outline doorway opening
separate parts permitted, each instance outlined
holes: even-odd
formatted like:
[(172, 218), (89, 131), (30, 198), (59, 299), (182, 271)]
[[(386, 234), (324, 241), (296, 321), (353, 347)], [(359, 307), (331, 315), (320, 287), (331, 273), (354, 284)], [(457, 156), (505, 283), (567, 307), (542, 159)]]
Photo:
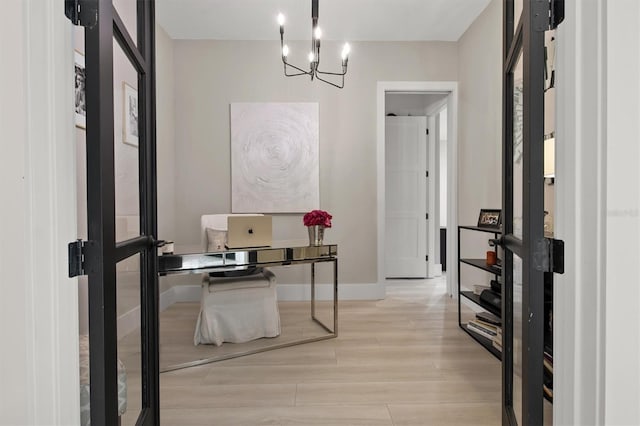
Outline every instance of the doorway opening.
[[(425, 255), (424, 276), (432, 277), (441, 275), (443, 270), (448, 271), (447, 291), (450, 296), (454, 293), (452, 283), (456, 282), (455, 272), (451, 262), (454, 257), (457, 242), (451, 236), (451, 232), (446, 233), (444, 244), (446, 248), (441, 254), (440, 243), (440, 223), (446, 224), (449, 229), (455, 229), (457, 225), (456, 205), (457, 195), (457, 82), (378, 82), (377, 93), (377, 163), (378, 177), (377, 181), (378, 209), (378, 285), (385, 289), (387, 277), (409, 277), (391, 269), (391, 264), (387, 260), (390, 254), (402, 247), (403, 242), (402, 233), (414, 233), (413, 246), (422, 240), (414, 235), (423, 236)], [(425, 191), (424, 213), (417, 213), (414, 208), (412, 220), (404, 220), (404, 224), (413, 223), (401, 232), (397, 230), (403, 227), (397, 219), (403, 213), (394, 208), (399, 192), (387, 190), (388, 185), (405, 188), (397, 168), (398, 164), (389, 164), (388, 151), (387, 138), (387, 120), (393, 116), (424, 116), (427, 121), (426, 127), (430, 129), (429, 148), (425, 150), (425, 160), (426, 165), (424, 185)], [(435, 136), (439, 133), (440, 117), (444, 111), (446, 119), (442, 124), (446, 127), (442, 132), (447, 138), (445, 154), (440, 152), (440, 137)], [(440, 194), (439, 175), (441, 153), (444, 154), (443, 168), (446, 172), (444, 194)], [(424, 218), (424, 228), (418, 228), (417, 217)], [(423, 259), (412, 249), (415, 260)], [(443, 217), (440, 221), (442, 203)], [(409, 198), (406, 194), (402, 198)]]

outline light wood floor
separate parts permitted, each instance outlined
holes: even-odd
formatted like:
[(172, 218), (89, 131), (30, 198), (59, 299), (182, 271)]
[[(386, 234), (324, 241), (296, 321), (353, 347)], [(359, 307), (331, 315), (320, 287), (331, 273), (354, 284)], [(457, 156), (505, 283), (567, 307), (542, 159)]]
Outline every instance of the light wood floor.
[[(339, 306), (339, 338), (282, 349), (161, 374), (161, 420), (163, 425), (459, 425), (500, 425), (500, 363), (457, 327), (457, 306), (454, 300), (446, 296), (444, 279), (396, 281), (388, 287), (386, 300), (377, 301), (342, 301)], [(163, 314), (163, 322), (169, 313), (172, 307)], [(177, 316), (181, 310), (174, 305)]]

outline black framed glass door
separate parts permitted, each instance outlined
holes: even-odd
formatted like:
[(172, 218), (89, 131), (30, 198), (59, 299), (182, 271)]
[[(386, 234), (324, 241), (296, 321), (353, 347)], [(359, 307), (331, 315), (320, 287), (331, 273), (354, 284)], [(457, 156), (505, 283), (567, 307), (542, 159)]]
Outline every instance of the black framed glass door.
[(123, 10), (114, 7), (111, 0), (79, 1), (80, 21), (85, 20), (87, 197), (88, 240), (84, 245), (84, 268), (88, 276), (89, 300), (90, 416), (92, 425), (136, 424), (149, 425), (159, 423), (157, 252), (155, 238), (157, 228), (156, 201), (154, 18), (154, 0), (131, 0), (119, 3)]
[(555, 13), (558, 9), (554, 2), (535, 0), (504, 0), (503, 130), (503, 236), (499, 242), (503, 250), (504, 261), (503, 274), (503, 375), (502, 416), (504, 425), (543, 425), (544, 279), (545, 272), (551, 271), (550, 262), (552, 241), (544, 238), (544, 135), (545, 31), (555, 27)]

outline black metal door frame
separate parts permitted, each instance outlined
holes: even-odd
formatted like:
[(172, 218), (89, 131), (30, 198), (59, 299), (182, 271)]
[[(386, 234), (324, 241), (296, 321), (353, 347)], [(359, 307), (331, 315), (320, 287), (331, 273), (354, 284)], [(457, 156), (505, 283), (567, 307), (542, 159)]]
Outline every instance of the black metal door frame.
[[(88, 276), (89, 298), (90, 373), (91, 381), (91, 424), (96, 425), (119, 425), (117, 386), (117, 339), (116, 264), (132, 255), (141, 254), (141, 357), (142, 407), (137, 423), (143, 425), (159, 424), (158, 295), (157, 254), (155, 244), (157, 229), (155, 102), (155, 0), (137, 0), (137, 47), (110, 0), (75, 0), (75, 6), (86, 23), (85, 34), (87, 124), (87, 188), (88, 238), (84, 250), (84, 268)], [(113, 86), (113, 43), (115, 39), (138, 72), (140, 236), (123, 242), (116, 242), (115, 231), (114, 123)]]
[[(534, 426), (543, 425), (543, 380), (544, 270), (542, 258), (546, 253), (543, 225), (544, 197), (543, 163), (544, 153), (544, 33), (550, 27), (549, 15), (550, 5), (547, 0), (523, 0), (523, 11), (517, 27), (518, 17), (514, 17), (514, 0), (504, 0), (503, 130), (503, 196), (504, 226), (501, 244), (504, 250), (503, 287), (503, 354), (502, 425), (518, 425), (514, 407), (513, 361), (514, 357), (513, 253), (522, 259), (522, 354), (522, 390), (522, 425)], [(522, 53), (523, 77), (523, 151), (522, 224), (522, 240), (514, 235), (514, 192), (513, 165), (514, 151), (513, 147), (514, 113), (513, 107), (514, 91), (514, 70)]]

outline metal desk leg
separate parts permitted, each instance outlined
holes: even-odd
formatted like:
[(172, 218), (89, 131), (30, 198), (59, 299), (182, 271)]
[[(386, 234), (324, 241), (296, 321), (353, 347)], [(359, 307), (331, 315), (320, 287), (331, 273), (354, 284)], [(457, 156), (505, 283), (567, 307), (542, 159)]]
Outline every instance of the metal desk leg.
[(312, 319), (316, 320), (315, 313), (315, 263), (311, 263), (311, 315)]
[(333, 332), (337, 338), (338, 332), (338, 259), (333, 259), (334, 267), (334, 296), (333, 294), (334, 302), (334, 323)]
[(337, 337), (338, 317), (338, 267), (337, 258), (332, 260), (334, 267), (333, 304), (333, 328), (330, 328), (321, 321), (315, 316), (315, 303), (316, 299), (315, 290), (315, 263), (311, 263), (311, 316), (314, 321), (325, 329), (327, 332), (332, 334), (332, 337)]

